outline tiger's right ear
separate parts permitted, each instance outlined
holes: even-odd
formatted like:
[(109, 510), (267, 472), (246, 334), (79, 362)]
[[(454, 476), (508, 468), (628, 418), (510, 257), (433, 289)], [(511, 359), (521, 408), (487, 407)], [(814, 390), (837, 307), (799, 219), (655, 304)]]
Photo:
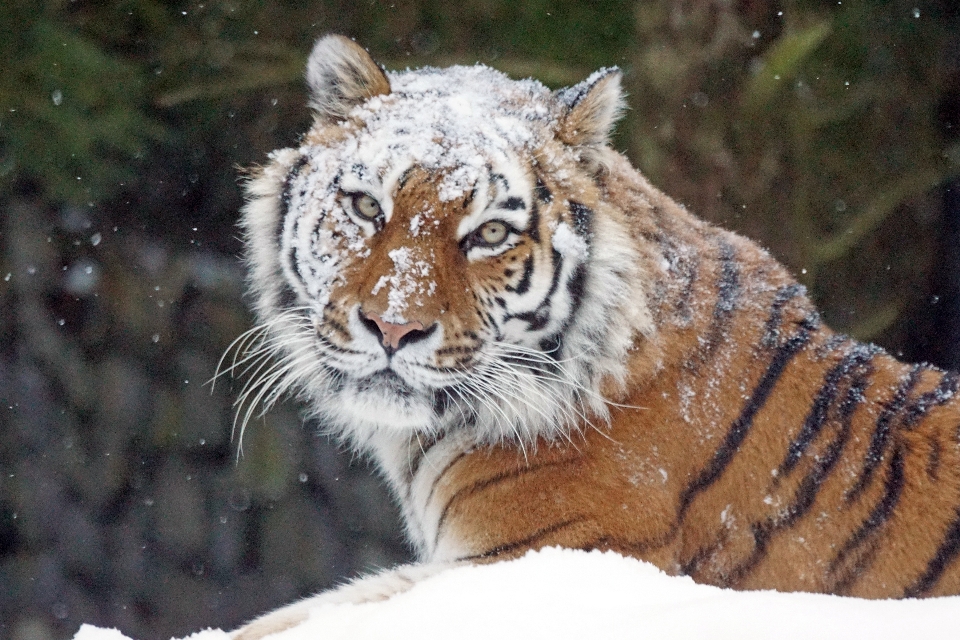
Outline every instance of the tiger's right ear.
[(621, 115), (625, 107), (621, 83), (621, 71), (616, 67), (600, 69), (579, 84), (556, 91), (554, 95), (563, 107), (564, 111), (557, 128), (557, 135), (564, 142), (573, 146), (598, 147), (607, 144), (614, 125)]
[(310, 106), (316, 110), (321, 119), (332, 121), (343, 121), (351, 109), (377, 95), (388, 95), (391, 91), (389, 81), (384, 71), (363, 48), (348, 38), (338, 35), (329, 35), (318, 39), (307, 62), (306, 78), (310, 91)]

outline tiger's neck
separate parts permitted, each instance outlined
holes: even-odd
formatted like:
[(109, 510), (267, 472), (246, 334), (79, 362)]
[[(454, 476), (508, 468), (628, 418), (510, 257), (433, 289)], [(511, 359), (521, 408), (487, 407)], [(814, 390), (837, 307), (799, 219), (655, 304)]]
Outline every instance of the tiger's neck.
[(440, 528), (442, 517), (437, 510), (439, 503), (434, 499), (438, 482), (453, 464), (475, 450), (476, 441), (466, 431), (453, 431), (432, 440), (421, 436), (409, 437), (380, 433), (368, 442), (369, 451), (389, 485), (400, 507), (408, 539), (412, 544), (418, 557), (425, 560), (453, 559), (463, 555), (464, 549), (459, 546), (455, 538), (447, 538), (446, 543), (447, 549), (438, 553), (441, 543)]

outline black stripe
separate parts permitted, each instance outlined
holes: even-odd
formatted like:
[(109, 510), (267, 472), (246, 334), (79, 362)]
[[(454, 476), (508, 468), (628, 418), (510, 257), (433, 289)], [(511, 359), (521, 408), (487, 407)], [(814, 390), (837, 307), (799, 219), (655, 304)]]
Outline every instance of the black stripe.
[[(365, 181), (369, 179), (369, 170), (363, 163), (355, 162), (351, 165), (351, 169), (350, 169), (354, 176), (360, 180)], [(363, 82), (359, 79), (358, 77), (358, 81)]]
[(522, 295), (529, 291), (534, 265), (534, 259), (532, 253), (524, 260), (523, 267), (523, 271), (521, 278), (516, 287), (505, 286), (506, 290)]
[(586, 520), (582, 515), (574, 518), (568, 519), (542, 528), (537, 530), (529, 536), (516, 541), (499, 545), (482, 553), (459, 558), (458, 561), (470, 561), (497, 557), (513, 551), (531, 546), (550, 535), (570, 526), (577, 524)]
[(285, 278), (284, 277), (282, 283), (280, 286), (278, 296), (278, 307), (289, 309), (297, 305), (298, 299), (297, 295)]
[(777, 478), (780, 479), (794, 469), (807, 449), (818, 436), (826, 422), (831, 408), (842, 390), (842, 385), (847, 382), (852, 371), (865, 365), (879, 352), (879, 348), (856, 343), (848, 352), (843, 359), (826, 374), (823, 384), (813, 400), (811, 409), (798, 433), (788, 446), (787, 453), (778, 470)]
[(779, 341), (779, 328), (782, 322), (782, 318), (783, 310), (787, 303), (797, 297), (805, 295), (806, 289), (801, 285), (795, 283), (778, 288), (770, 307), (770, 314), (764, 328), (764, 333), (761, 344), (766, 347), (774, 347)]
[[(441, 438), (429, 438), (426, 442), (422, 442), (418, 433), (411, 442), (411, 446), (413, 454), (409, 462), (409, 468), (411, 481), (417, 474), (420, 466), (429, 451), (440, 442)], [(407, 485), (408, 493), (412, 486)]]
[(588, 239), (591, 232), (594, 213), (589, 207), (579, 202), (571, 200), (569, 203), (569, 209), (571, 213), (574, 229), (577, 234), (583, 238)]
[(435, 545), (439, 540), (445, 521), (454, 504), (470, 496), (509, 480), (548, 468), (566, 465), (577, 462), (578, 458), (573, 457), (532, 465), (527, 465), (508, 471), (503, 472), (460, 488), (450, 497), (441, 512), (436, 525), (437, 531)]
[(497, 206), (497, 208), (505, 210), (519, 210), (525, 208), (524, 202), (522, 198), (515, 196), (511, 196)]
[(674, 309), (677, 314), (682, 325), (686, 325), (692, 319), (691, 306), (695, 283), (699, 274), (701, 259), (699, 254), (688, 250), (681, 252), (673, 239), (658, 231), (653, 233), (641, 232), (642, 236), (651, 243), (660, 246), (663, 258), (668, 264), (668, 270), (675, 280), (682, 284), (674, 302)]
[(740, 272), (735, 249), (726, 239), (718, 238), (720, 271), (719, 277), (716, 284), (718, 293), (712, 316), (711, 324), (706, 331), (695, 359), (686, 363), (687, 369), (696, 373), (702, 365), (706, 363), (720, 345), (724, 343), (736, 304), (741, 292), (740, 281)]
[(533, 242), (539, 243), (541, 239), (539, 226), (540, 224), (540, 210), (539, 205), (535, 200), (531, 206), (526, 232)]
[[(538, 346), (543, 354), (551, 358), (550, 366), (545, 363), (539, 363), (533, 366), (534, 363), (523, 363), (530, 369), (538, 369), (556, 374), (560, 372), (559, 360), (561, 356), (565, 333), (567, 328), (571, 323), (582, 305), (585, 290), (587, 270), (585, 264), (578, 264), (567, 283), (567, 289), (570, 296), (570, 307), (569, 314), (562, 326), (552, 335), (541, 339)], [(540, 328), (549, 320), (549, 313), (543, 313), (540, 317), (543, 323)], [(602, 336), (596, 336), (593, 341), (598, 342), (602, 340)]]
[(467, 456), (467, 452), (461, 452), (448, 462), (446, 466), (438, 473), (424, 502), (424, 506), (428, 506), (431, 502), (437, 487), (442, 478), (448, 473), (450, 469)]
[(553, 272), (550, 286), (540, 306), (549, 305), (551, 296), (557, 291), (563, 267), (563, 256), (554, 248), (551, 253), (552, 260), (551, 261)]
[(318, 332), (315, 336), (316, 342), (326, 350), (339, 354), (358, 355), (362, 355), (366, 356), (367, 354), (348, 348), (342, 347), (334, 343), (328, 338)]
[[(293, 242), (286, 252), (284, 248), (283, 238), (292, 198), (293, 182), (308, 163), (308, 157), (300, 156), (297, 161), (293, 164), (285, 177), (281, 194), (281, 209), (278, 214), (274, 231), (277, 250), (277, 256), (286, 256), (286, 262), (302, 282), (301, 278), (297, 269), (298, 265), (295, 256), (290, 254), (293, 252)], [(295, 307), (298, 299), (297, 295), (292, 289), (281, 268), (277, 275), (284, 284), (278, 292), (278, 305), (285, 308)], [(305, 190), (301, 190), (301, 197), (305, 196)]]
[(516, 314), (510, 314), (505, 317), (505, 321), (516, 319), (528, 323), (528, 331), (538, 331), (544, 328), (550, 319), (549, 310), (549, 305), (544, 303), (533, 311)]
[[(876, 349), (865, 348), (858, 359), (861, 370), (851, 381), (844, 398), (836, 408), (835, 413), (840, 422), (836, 437), (815, 460), (814, 464), (798, 485), (792, 503), (776, 516), (752, 525), (755, 544), (753, 552), (749, 558), (730, 572), (730, 584), (735, 585), (748, 575), (766, 555), (770, 539), (778, 532), (793, 526), (805, 516), (813, 506), (825, 480), (830, 476), (849, 441), (854, 410), (862, 403), (872, 370), (871, 361)], [(819, 414), (819, 409), (814, 408), (810, 415)]]
[(403, 189), (411, 176), (413, 172), (415, 167), (411, 166), (404, 170), (397, 182), (397, 191)]
[(567, 288), (571, 297), (570, 316), (571, 320), (579, 310), (582, 304), (585, 290), (587, 270), (585, 264), (579, 264), (574, 271), (567, 283)]
[(323, 325), (329, 327), (338, 333), (346, 341), (350, 341), (353, 337), (349, 330), (342, 323), (325, 313), (323, 316)]
[(702, 565), (715, 555), (716, 552), (723, 548), (729, 536), (729, 529), (722, 529), (711, 544), (698, 550), (687, 560), (680, 565), (679, 575), (691, 576), (695, 578)]
[(444, 388), (439, 388), (434, 391), (432, 405), (434, 416), (438, 419), (443, 417), (446, 413), (453, 401), (448, 390)]
[(940, 381), (935, 389), (919, 395), (916, 400), (908, 405), (904, 411), (903, 428), (912, 429), (929, 411), (946, 403), (953, 399), (960, 386), (960, 375), (956, 371), (943, 372)]
[(553, 201), (553, 196), (550, 190), (539, 175), (537, 175), (534, 193), (537, 199), (545, 203), (549, 203)]
[[(283, 247), (283, 235), (286, 219), (292, 198), (293, 181), (298, 177), (303, 167), (307, 165), (308, 161), (308, 156), (301, 156), (291, 167), (284, 180), (281, 199), (282, 206), (278, 216), (275, 232), (276, 243), (278, 248)], [(302, 197), (306, 193), (301, 193)]]
[(851, 344), (857, 344), (847, 336), (842, 334), (833, 334), (817, 348), (817, 355), (823, 357), (829, 358), (838, 350), (849, 348)]
[(675, 308), (682, 322), (687, 323), (691, 321), (693, 317), (691, 302), (694, 296), (694, 287), (700, 271), (701, 259), (699, 255), (695, 254), (688, 258), (678, 257), (677, 268), (679, 275), (683, 282), (683, 284), (676, 302)]
[(476, 194), (476, 186), (468, 192), (463, 201), (462, 206), (463, 209), (467, 209), (475, 198)]
[[(454, 346), (450, 346), (441, 348), (435, 351), (435, 355), (439, 356), (457, 354), (473, 354), (476, 350), (476, 345), (458, 345)], [(438, 368), (434, 368), (434, 370), (447, 370), (443, 367)]]
[(530, 331), (537, 331), (543, 328), (550, 321), (550, 309), (551, 301), (550, 299), (557, 289), (562, 271), (563, 259), (562, 255), (555, 249), (552, 250), (552, 261), (553, 273), (550, 287), (541, 303), (533, 311), (516, 314), (506, 314), (504, 317), (504, 323), (512, 319), (517, 319), (528, 323)]
[(344, 388), (346, 383), (345, 378), (345, 374), (341, 371), (321, 362), (320, 365), (320, 374), (328, 377), (330, 389), (332, 393), (336, 393), (341, 392)]
[(919, 597), (924, 595), (934, 588), (948, 567), (955, 561), (960, 550), (960, 510), (956, 510), (956, 517), (950, 525), (939, 547), (929, 562), (925, 571), (916, 581), (904, 591), (904, 597)]
[[(467, 355), (469, 356), (454, 359), (453, 364), (445, 366), (439, 366), (427, 364), (421, 364), (419, 366), (430, 371), (442, 374), (456, 375), (461, 374), (464, 372), (465, 365), (470, 365), (473, 361), (473, 355)], [(467, 350), (465, 351), (472, 354), (474, 350)]]
[(907, 376), (901, 380), (892, 397), (878, 417), (875, 428), (872, 435), (870, 444), (864, 458), (862, 471), (853, 487), (846, 493), (845, 498), (848, 503), (857, 499), (867, 487), (876, 469), (882, 460), (885, 451), (890, 441), (893, 421), (905, 406), (908, 396), (919, 380), (922, 365), (914, 365)]
[(714, 484), (720, 477), (731, 461), (746, 437), (752, 425), (753, 419), (766, 402), (783, 372), (794, 356), (808, 344), (811, 334), (818, 326), (817, 316), (811, 316), (800, 322), (800, 331), (776, 349), (770, 365), (757, 384), (751, 396), (728, 431), (724, 440), (705, 469), (687, 487), (681, 495), (678, 511), (677, 524), (681, 522), (694, 498)]
[[(896, 447), (890, 461), (890, 470), (885, 482), (884, 493), (871, 512), (854, 533), (844, 544), (829, 565), (829, 572), (836, 572), (852, 553), (864, 546), (891, 516), (901, 496), (904, 485), (904, 471), (903, 455), (900, 447)], [(834, 592), (840, 592), (845, 590), (855, 581), (861, 577), (866, 566), (861, 562), (848, 569), (845, 576), (841, 578)]]
[[(292, 273), (302, 290), (309, 291), (309, 287), (303, 273), (300, 255), (300, 249), (297, 242), (291, 242), (286, 253), (286, 262), (290, 267)], [(296, 238), (301, 219), (293, 220), (293, 234)], [(307, 270), (312, 274), (313, 272), (308, 265)]]
[(717, 284), (718, 290), (718, 299), (713, 314), (715, 319), (726, 318), (733, 312), (740, 293), (739, 266), (734, 246), (725, 240), (720, 240), (720, 251), (721, 275)]
[(544, 338), (539, 341), (538, 346), (542, 353), (551, 358), (551, 364), (538, 360), (536, 361), (523, 363), (528, 369), (547, 371), (555, 373), (559, 373), (558, 360), (563, 341), (561, 332)]

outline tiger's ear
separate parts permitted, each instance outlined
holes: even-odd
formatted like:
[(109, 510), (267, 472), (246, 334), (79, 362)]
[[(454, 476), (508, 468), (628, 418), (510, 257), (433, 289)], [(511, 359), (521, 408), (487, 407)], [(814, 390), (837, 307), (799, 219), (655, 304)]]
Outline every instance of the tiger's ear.
[(557, 135), (560, 140), (572, 146), (598, 146), (606, 144), (614, 126), (625, 108), (625, 104), (621, 87), (621, 72), (618, 67), (600, 69), (585, 80), (573, 86), (557, 90), (554, 95), (565, 110), (557, 126)]
[(391, 90), (389, 81), (384, 71), (363, 48), (348, 38), (338, 35), (329, 35), (318, 39), (311, 53), (306, 67), (306, 78), (310, 91), (310, 105), (322, 119), (333, 121), (343, 121), (352, 108), (377, 95), (388, 95)]

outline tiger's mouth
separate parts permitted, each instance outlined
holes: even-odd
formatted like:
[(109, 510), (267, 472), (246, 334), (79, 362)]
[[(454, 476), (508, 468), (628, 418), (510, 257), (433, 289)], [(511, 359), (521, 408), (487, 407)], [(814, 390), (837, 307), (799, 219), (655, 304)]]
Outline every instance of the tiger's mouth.
[(361, 379), (357, 381), (357, 388), (359, 392), (376, 393), (380, 393), (387, 396), (394, 396), (400, 398), (408, 398), (415, 395), (419, 395), (410, 384), (405, 381), (399, 374), (392, 369), (383, 369)]
[(402, 373), (389, 368), (383, 368), (362, 376), (354, 377), (347, 374), (342, 380), (343, 384), (329, 398), (328, 415), (336, 421), (355, 429), (362, 428), (362, 432), (369, 435), (373, 430), (382, 429), (397, 433), (408, 433), (412, 431), (433, 430), (436, 418), (434, 410), (434, 392), (406, 379)]

